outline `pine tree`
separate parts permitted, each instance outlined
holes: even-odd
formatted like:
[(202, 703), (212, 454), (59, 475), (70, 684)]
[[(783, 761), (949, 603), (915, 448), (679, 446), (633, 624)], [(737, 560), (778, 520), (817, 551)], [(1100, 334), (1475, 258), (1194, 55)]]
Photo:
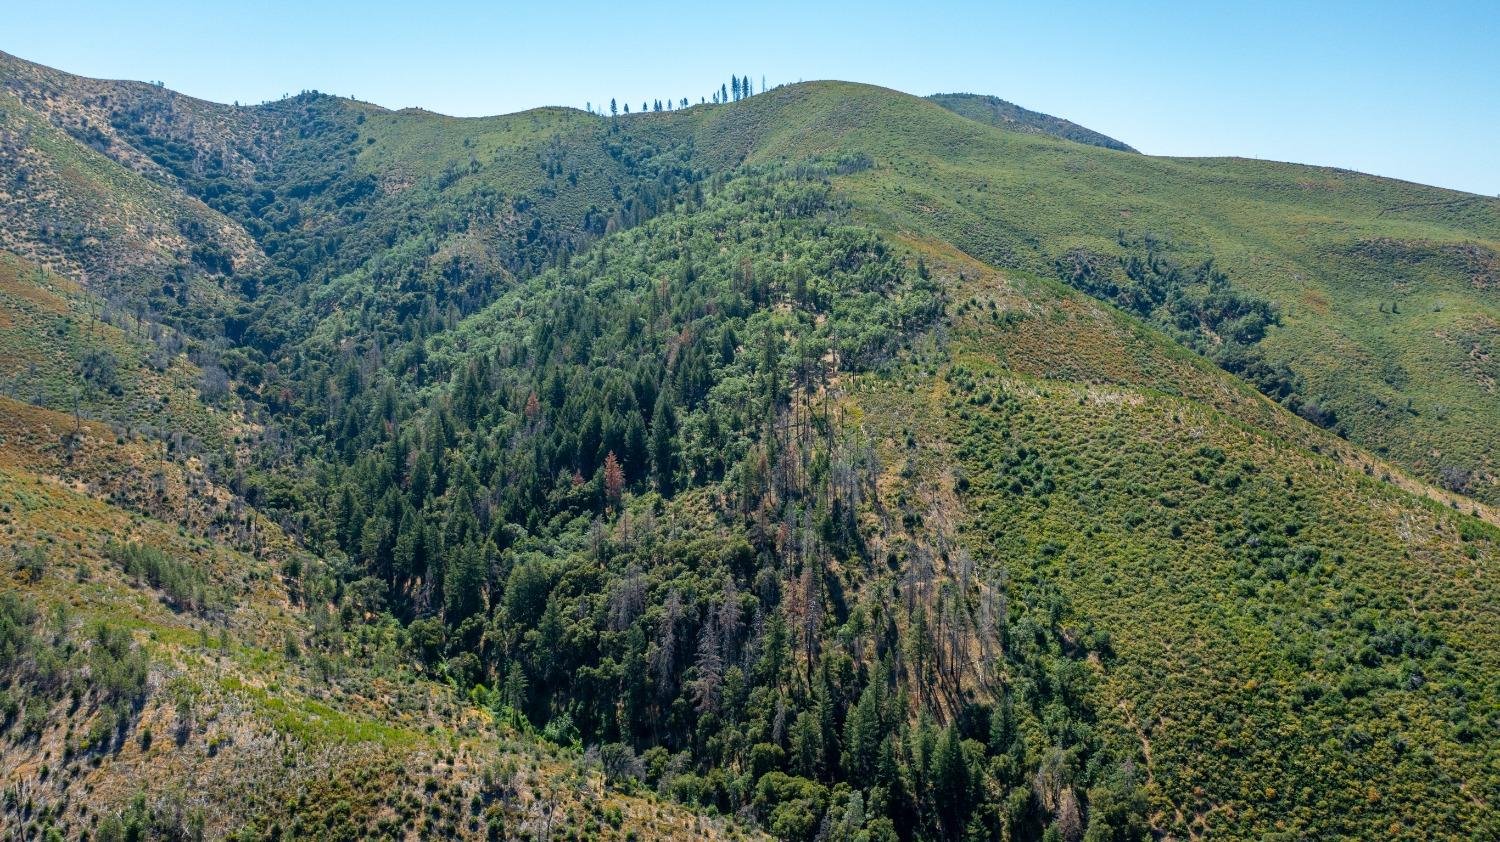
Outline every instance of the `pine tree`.
[(958, 733), (957, 724), (947, 727), (934, 753), (932, 765), (933, 800), (938, 809), (941, 822), (946, 836), (951, 839), (957, 839), (966, 823), (969, 807), (969, 772)]
[(646, 428), (639, 412), (632, 408), (629, 412), (629, 416), (624, 434), (624, 442), (622, 466), (626, 482), (638, 481), (645, 476), (649, 466), (650, 453), (648, 447)]
[(658, 491), (665, 496), (670, 496), (674, 491), (675, 476), (677, 457), (677, 445), (674, 414), (665, 393), (658, 397), (651, 426), (651, 457)]
[(810, 779), (817, 779), (820, 775), (823, 763), (823, 739), (819, 718), (813, 711), (803, 711), (797, 717), (790, 731), (789, 740), (796, 772), (801, 775)]
[(425, 560), (422, 556), (425, 538), (422, 524), (412, 509), (408, 508), (403, 515), (398, 531), (398, 535), (395, 546), (392, 569), (392, 591), (396, 590), (395, 585), (410, 578), (422, 576), (425, 572)]
[(912, 614), (910, 627), (907, 638), (908, 655), (916, 684), (919, 699), (925, 699), (930, 691), (928, 684), (933, 655), (933, 650), (925, 605), (919, 601)]
[(883, 684), (883, 678), (877, 677), (866, 686), (858, 702), (850, 712), (845, 722), (845, 771), (853, 780), (863, 780), (874, 773), (879, 760), (879, 747), (883, 738), (879, 697), (879, 691)]
[(501, 695), (504, 705), (508, 706), (517, 717), (524, 718), (524, 712), (529, 700), (528, 683), (521, 665), (513, 660), (506, 670), (503, 691)]
[(450, 553), (448, 568), (445, 575), (445, 618), (451, 627), (457, 625), (483, 608), (481, 597), (485, 579), (485, 566), (478, 547), (469, 542), (457, 552)]
[(603, 422), (596, 408), (590, 407), (579, 428), (576, 458), (576, 465), (581, 474), (587, 477), (593, 476), (599, 464), (599, 453), (603, 445)]
[(1015, 736), (1015, 717), (1013, 705), (1008, 690), (991, 713), (991, 725), (989, 737), (989, 748), (991, 753), (998, 755), (1008, 751)]

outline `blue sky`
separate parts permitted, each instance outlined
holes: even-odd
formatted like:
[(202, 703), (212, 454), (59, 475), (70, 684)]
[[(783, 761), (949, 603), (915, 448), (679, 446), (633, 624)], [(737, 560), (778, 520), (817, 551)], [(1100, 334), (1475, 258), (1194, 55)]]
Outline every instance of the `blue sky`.
[(125, 3), (51, 1), (5, 13), (0, 49), (83, 75), (163, 81), (170, 88), (217, 101), (256, 102), (307, 89), (350, 95), (391, 107), (414, 106), (464, 116), (502, 113), (539, 105), (689, 97), (693, 102), (735, 72), (776, 83), (829, 77), (875, 83), (916, 94), (956, 91), (989, 93), (1084, 124), (1156, 155), (1243, 155), (1337, 166), (1492, 195), (1500, 194), (1500, 2), (1366, 2), (1266, 0), (1258, 3), (1132, 2), (712, 3), (479, 2), (219, 3), (155, 0)]

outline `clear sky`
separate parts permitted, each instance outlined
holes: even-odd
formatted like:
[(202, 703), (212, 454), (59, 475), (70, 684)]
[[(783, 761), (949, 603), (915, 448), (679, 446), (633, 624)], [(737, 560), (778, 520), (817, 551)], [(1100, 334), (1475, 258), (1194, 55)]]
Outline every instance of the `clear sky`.
[(831, 77), (879, 84), (916, 94), (959, 91), (988, 93), (1083, 124), (1152, 154), (1249, 156), (1337, 166), (1492, 195), (1500, 194), (1500, 0), (1365, 0), (1290, 0), (1169, 2), (810, 2), (600, 3), (587, 0), (368, 2), (151, 0), (99, 2), (0, 0), (0, 50), (83, 75), (161, 81), (175, 90), (217, 101), (257, 102), (310, 88), (393, 107), (416, 106), (463, 116), (510, 112), (538, 105), (699, 97), (736, 72), (773, 84)]

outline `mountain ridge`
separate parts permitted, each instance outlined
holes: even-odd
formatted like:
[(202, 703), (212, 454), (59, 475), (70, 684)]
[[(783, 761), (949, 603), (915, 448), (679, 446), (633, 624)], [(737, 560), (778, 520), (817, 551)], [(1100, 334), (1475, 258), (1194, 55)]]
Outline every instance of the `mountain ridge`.
[(1137, 152), (1134, 148), (1122, 142), (1067, 120), (1027, 109), (990, 95), (952, 93), (931, 95), (926, 98), (964, 116), (1001, 128), (1009, 128), (1022, 131), (1032, 131), (1103, 148), (1127, 152)]

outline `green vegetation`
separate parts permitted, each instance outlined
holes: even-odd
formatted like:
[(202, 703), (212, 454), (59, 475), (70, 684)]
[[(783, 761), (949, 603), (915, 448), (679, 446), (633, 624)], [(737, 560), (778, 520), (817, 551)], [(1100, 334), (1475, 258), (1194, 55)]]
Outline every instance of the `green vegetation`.
[[(0, 210), (0, 247), (14, 254), (29, 254), (66, 269), (75, 280), (82, 275), (102, 281), (97, 292), (124, 311), (185, 312), (190, 304), (204, 315), (225, 302), (220, 276), (194, 263), (187, 254), (197, 247), (248, 261), (254, 247), (248, 237), (171, 185), (162, 184), (132, 166), (121, 166), (106, 153), (127, 151), (97, 138), (99, 117), (75, 101), (57, 103), (66, 111), (51, 118), (31, 108), (44, 100), (45, 81), (40, 90), (24, 82), (0, 92), (0, 166), (6, 174), (10, 198)], [(19, 83), (29, 67), (8, 56), (0, 56), (0, 72)], [(150, 163), (137, 153), (129, 153), (133, 164)], [(79, 142), (78, 135), (93, 139), (94, 143)]]
[(145, 695), (148, 661), (128, 632), (101, 622), (86, 629), (75, 628), (71, 616), (61, 607), (45, 619), (13, 593), (0, 593), (0, 718), (10, 738), (35, 741), (52, 720), (53, 707), (69, 697), (74, 706), (86, 701), (93, 715), (91, 723), (79, 743), (81, 751), (102, 751), (128, 732)]
[[(1152, 159), (1078, 126), (977, 96), (918, 99), (867, 86), (825, 82), (761, 90), (737, 73), (714, 96), (592, 113), (556, 108), (467, 121), (307, 94), (244, 109), (194, 101), (152, 86), (84, 81), (0, 55), (0, 154), (17, 186), (0, 255), (0, 367), (7, 395), (0, 425), (0, 526), (9, 549), (0, 599), (0, 679), (6, 816), (32, 836), (89, 826), (92, 836), (360, 837), (651, 838), (767, 833), (788, 840), (1480, 838), (1500, 832), (1495, 564), (1492, 357), (1500, 204), (1339, 171), (1249, 161)], [(1362, 445), (1449, 489), (1425, 487)]]
[(194, 363), (194, 358), (218, 369), (201, 344), (190, 342), (172, 329), (113, 307), (64, 278), (4, 253), (0, 257), (0, 394), (82, 418), (107, 420), (124, 429), (167, 440), (205, 454), (223, 452), (227, 422), (220, 410), (232, 408), (232, 401), (218, 400), (207, 407), (204, 370)]
[(1343, 477), (1311, 453), (1286, 452), (1180, 401), (1151, 396), (1139, 401), (1059, 384), (1018, 383), (993, 370), (959, 367), (951, 372), (950, 432), (963, 460), (976, 552), (1004, 561), (1004, 574), (1019, 593), (1055, 593), (1073, 608), (1061, 615), (1084, 647), (1108, 634), (1098, 665), (1101, 703), (1119, 707), (1117, 741), (1141, 747), (1136, 759), (1159, 793), (1195, 793), (1158, 801), (1159, 823), (1178, 834), (1205, 827), (1233, 837), (1409, 835), (1444, 826), (1459, 835), (1483, 835), (1491, 824), (1444, 781), (1454, 768), (1492, 768), (1497, 761), (1492, 733), (1496, 698), (1471, 694), (1467, 677), (1494, 670), (1492, 634), (1477, 604), (1450, 599), (1455, 586), (1492, 593), (1497, 581), (1479, 560), (1495, 558), (1497, 531), (1439, 511), (1408, 509), (1399, 519), (1359, 501), (1391, 498), (1372, 483)]
[[(1215, 268), (1211, 258), (1189, 272), (1162, 254), (1171, 247), (1147, 235), (1143, 241), (1144, 255), (1132, 254), (1111, 267), (1109, 259), (1078, 249), (1056, 262), (1059, 277), (1071, 286), (1140, 316), (1258, 388), (1262, 393), (1319, 426), (1330, 427), (1337, 423), (1334, 414), (1302, 396), (1303, 382), (1285, 363), (1274, 367), (1266, 361), (1258, 346), (1268, 329), (1281, 323), (1279, 312), (1268, 300), (1236, 290), (1225, 273)], [(1120, 246), (1128, 248), (1137, 245), (1120, 232)]]
[[(602, 804), (584, 761), (496, 727), (447, 688), (425, 681), (405, 665), (403, 634), (355, 619), (346, 621), (313, 611), (283, 614), (286, 594), (264, 578), (271, 563), (215, 547), (210, 555), (201, 538), (57, 487), (55, 482), (8, 468), (0, 470), (0, 527), (9, 538), (0, 555), (7, 586), (0, 590), (0, 794), (1, 824), (40, 837), (84, 827), (108, 838), (128, 838), (133, 831), (170, 839), (247, 832), (250, 837), (333, 834), (345, 838), (438, 828), (448, 833), (494, 827), (518, 834), (601, 826), (609, 808), (621, 813), (619, 833), (669, 836), (686, 826), (680, 809), (619, 795)], [(151, 569), (208, 580), (211, 591), (238, 593), (232, 610), (170, 611), (170, 596), (151, 585)], [(338, 764), (338, 776), (304, 761), (316, 755)], [(702, 822), (700, 836), (723, 836), (725, 822)], [(103, 538), (127, 532), (136, 537), (124, 545)], [(117, 445), (116, 459), (127, 460), (133, 451)], [(296, 644), (289, 657), (279, 649), (286, 640)], [(439, 788), (425, 785), (439, 775), (447, 782)]]
[[(850, 177), (845, 188), (860, 209), (884, 225), (950, 243), (988, 264), (1050, 277), (1058, 260), (1080, 249), (1112, 259), (1131, 256), (1118, 240), (1122, 227), (1132, 242), (1149, 236), (1172, 244), (1176, 264), (1189, 268), (1211, 258), (1241, 292), (1269, 300), (1282, 318), (1258, 347), (1270, 368), (1288, 367), (1304, 379), (1304, 398), (1337, 419), (1350, 440), (1406, 466), (1431, 483), (1443, 482), (1487, 503), (1500, 499), (1490, 431), (1495, 428), (1493, 378), (1488, 369), (1498, 314), (1492, 294), (1500, 245), (1500, 201), (1336, 170), (1239, 159), (1163, 159), (984, 129), (926, 104), (856, 85), (758, 96), (763, 111), (783, 100), (789, 113), (858, 114), (861, 118), (824, 127), (824, 153), (853, 148), (874, 158), (876, 167)], [(790, 154), (781, 133), (766, 132), (756, 155)], [(780, 126), (797, 119), (764, 114), (765, 123)]]
[(104, 547), (105, 556), (122, 567), (125, 573), (162, 591), (174, 607), (192, 610), (202, 610), (211, 604), (206, 589), (205, 576), (201, 568), (180, 561), (154, 547), (133, 542), (122, 543), (111, 540)]

